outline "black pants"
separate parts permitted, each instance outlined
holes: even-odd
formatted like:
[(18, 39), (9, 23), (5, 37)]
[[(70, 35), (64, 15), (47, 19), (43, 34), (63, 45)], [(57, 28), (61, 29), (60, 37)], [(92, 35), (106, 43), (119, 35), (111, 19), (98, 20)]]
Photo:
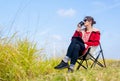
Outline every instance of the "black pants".
[(71, 58), (71, 60), (70, 64), (74, 64), (74, 66), (78, 58), (82, 53), (85, 48), (84, 43), (79, 40), (75, 38), (73, 38), (68, 48), (66, 56), (69, 56), (67, 57)]

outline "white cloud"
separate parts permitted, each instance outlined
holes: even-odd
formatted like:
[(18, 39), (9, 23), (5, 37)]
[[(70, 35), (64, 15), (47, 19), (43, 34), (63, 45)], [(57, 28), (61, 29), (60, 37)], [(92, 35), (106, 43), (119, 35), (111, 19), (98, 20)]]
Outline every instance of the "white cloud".
[(38, 34), (41, 36), (42, 36), (48, 33), (48, 30), (44, 30), (46, 31), (42, 31)]
[(62, 40), (62, 37), (59, 35), (52, 35), (51, 37), (56, 40)]
[(115, 4), (114, 4), (108, 7), (108, 9), (112, 9), (120, 6), (120, 2)]
[(102, 2), (98, 1), (96, 1), (92, 2), (93, 5), (96, 10), (95, 9), (93, 13), (95, 14), (98, 13), (102, 13), (102, 12), (110, 10), (116, 8), (120, 6), (120, 2), (116, 2), (112, 4), (106, 4)]
[(76, 13), (77, 12), (73, 9), (72, 8), (65, 10), (66, 9), (61, 9), (56, 12), (61, 16), (66, 17), (71, 17), (75, 15)]
[(94, 8), (98, 8), (103, 9), (107, 7), (108, 6), (104, 3), (99, 1), (95, 1), (91, 4), (94, 4), (92, 5), (96, 7)]

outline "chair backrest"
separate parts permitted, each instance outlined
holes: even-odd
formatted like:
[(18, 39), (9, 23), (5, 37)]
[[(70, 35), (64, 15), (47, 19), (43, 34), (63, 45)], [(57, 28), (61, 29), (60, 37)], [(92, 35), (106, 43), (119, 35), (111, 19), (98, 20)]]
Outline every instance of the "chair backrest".
[(93, 56), (95, 56), (96, 52), (96, 51), (99, 46), (91, 46), (86, 54), (85, 58), (86, 60), (91, 58), (91, 54)]

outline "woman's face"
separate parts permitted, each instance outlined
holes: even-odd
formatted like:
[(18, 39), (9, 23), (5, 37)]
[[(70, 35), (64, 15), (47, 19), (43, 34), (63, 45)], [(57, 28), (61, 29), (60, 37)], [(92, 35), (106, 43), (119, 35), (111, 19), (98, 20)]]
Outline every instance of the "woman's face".
[(92, 22), (87, 20), (85, 21), (84, 22), (84, 26), (86, 27), (91, 26), (91, 24)]

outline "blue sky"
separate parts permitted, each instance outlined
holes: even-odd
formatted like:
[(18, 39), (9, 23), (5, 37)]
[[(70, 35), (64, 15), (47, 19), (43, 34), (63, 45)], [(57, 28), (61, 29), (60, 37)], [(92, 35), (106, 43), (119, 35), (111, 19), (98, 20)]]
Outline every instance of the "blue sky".
[(35, 40), (33, 41), (37, 42), (38, 47), (42, 47), (45, 48), (45, 51), (48, 56), (53, 56), (56, 54), (60, 54), (60, 56), (63, 52), (65, 53), (70, 42), (71, 37), (73, 34), (76, 28), (77, 23), (81, 21), (85, 16), (90, 15), (88, 16), (93, 16), (97, 23), (94, 26), (99, 29), (100, 29), (101, 33), (101, 42), (105, 57), (106, 58), (116, 59), (120, 59), (120, 53), (119, 55), (120, 45), (120, 41), (119, 43), (120, 37), (119, 33), (120, 31), (120, 27), (119, 23), (120, 17), (120, 1), (118, 0), (0, 0), (0, 26), (1, 36), (10, 36), (14, 33), (17, 32), (17, 36), (20, 37), (26, 37), (26, 36), (31, 40)]

